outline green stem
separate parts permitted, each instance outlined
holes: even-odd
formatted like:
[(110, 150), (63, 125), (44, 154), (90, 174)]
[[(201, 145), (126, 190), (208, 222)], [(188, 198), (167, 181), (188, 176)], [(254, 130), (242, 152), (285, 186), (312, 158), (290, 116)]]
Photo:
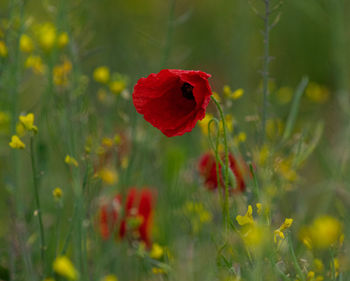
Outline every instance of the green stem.
[[(208, 135), (210, 144), (215, 154), (216, 164), (216, 168), (217, 182), (218, 188), (221, 195), (221, 190), (220, 171), (220, 165), (222, 165), (222, 162), (219, 155), (219, 146), (220, 134), (220, 130), (219, 121), (215, 118), (213, 118), (208, 124)], [(214, 143), (211, 136), (211, 130), (210, 130), (212, 122), (215, 122), (217, 129), (216, 143), (214, 145)], [(225, 208), (223, 208), (223, 217), (225, 217), (226, 211), (225, 213)], [(225, 198), (225, 194), (223, 194), (222, 202), (224, 202)]]
[[(222, 108), (221, 107), (218, 101), (212, 96), (211, 97), (211, 98), (215, 104), (220, 114), (220, 117), (223, 124), (224, 145), (225, 151), (225, 158), (224, 173), (225, 177), (224, 182), (225, 191), (224, 206), (224, 211), (226, 219), (225, 220), (228, 228), (230, 224), (230, 219), (228, 203), (229, 191), (229, 158), (228, 151), (227, 136), (225, 119)], [(219, 182), (220, 178), (218, 178)]]
[(289, 249), (292, 259), (294, 266), (298, 274), (301, 281), (306, 281), (304, 274), (297, 260), (294, 250), (291, 238), (292, 237), (288, 236), (288, 243)]
[(270, 0), (264, 0), (265, 6), (264, 27), (264, 49), (263, 66), (263, 70), (262, 74), (263, 78), (263, 97), (262, 118), (262, 142), (266, 141), (265, 140), (266, 124), (267, 117), (268, 95), (269, 70), (270, 57), (269, 56), (269, 40), (270, 30), (269, 17), (271, 12), (270, 9)]
[(254, 170), (254, 168), (252, 164), (250, 163), (249, 165), (250, 171), (253, 177), (254, 183), (254, 191), (257, 201), (261, 200), (260, 199), (259, 185), (258, 182), (256, 174)]
[(35, 200), (37, 213), (39, 225), (40, 239), (40, 243), (41, 243), (40, 247), (41, 253), (41, 258), (43, 267), (45, 270), (45, 249), (46, 251), (45, 240), (44, 231), (42, 218), (39, 193), (39, 188), (37, 172), (35, 160), (35, 159), (33, 137), (34, 136), (31, 136), (30, 141), (30, 153), (32, 168), (33, 181)]

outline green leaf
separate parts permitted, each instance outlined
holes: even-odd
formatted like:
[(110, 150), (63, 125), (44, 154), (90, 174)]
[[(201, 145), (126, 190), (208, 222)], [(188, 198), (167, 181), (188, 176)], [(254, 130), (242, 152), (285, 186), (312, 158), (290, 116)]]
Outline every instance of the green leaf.
[(294, 128), (295, 123), (298, 113), (301, 98), (308, 84), (309, 80), (307, 77), (303, 77), (300, 83), (299, 84), (297, 89), (294, 95), (292, 103), (291, 108), (287, 121), (282, 140), (285, 141), (289, 138)]

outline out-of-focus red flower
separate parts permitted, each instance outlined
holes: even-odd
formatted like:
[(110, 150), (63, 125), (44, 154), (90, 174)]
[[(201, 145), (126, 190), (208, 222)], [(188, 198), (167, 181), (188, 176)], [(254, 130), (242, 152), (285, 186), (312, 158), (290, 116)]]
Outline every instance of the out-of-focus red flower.
[(133, 102), (137, 112), (143, 115), (144, 119), (160, 130), (168, 137), (181, 135), (192, 130), (195, 126), (198, 120), (204, 119), (206, 109), (210, 101), (210, 97), (212, 93), (208, 80), (210, 75), (201, 71), (174, 70), (170, 69), (165, 69), (156, 74), (152, 73), (146, 78), (140, 78), (134, 88), (133, 96)]
[(99, 222), (100, 232), (103, 239), (108, 239), (116, 226), (119, 216), (121, 209), (121, 197), (122, 196), (118, 195), (113, 198), (111, 204), (105, 204), (101, 206), (99, 217)]
[(101, 235), (104, 240), (109, 239), (112, 233), (116, 233), (119, 238), (123, 238), (126, 236), (143, 241), (148, 247), (151, 246), (151, 232), (154, 201), (154, 197), (153, 193), (150, 189), (146, 188), (139, 190), (135, 188), (130, 188), (127, 194), (124, 207), (124, 213), (123, 218), (118, 220), (122, 210), (121, 199), (121, 195), (119, 194), (113, 199), (112, 204), (105, 204), (101, 207), (99, 221)]
[[(204, 179), (205, 184), (207, 188), (212, 190), (217, 188), (218, 184), (216, 164), (215, 157), (212, 153), (206, 153), (200, 158), (199, 163), (199, 173)], [(243, 175), (242, 170), (244, 164), (243, 162), (240, 166), (237, 161), (231, 153), (229, 153), (229, 162), (231, 171), (234, 173), (236, 180), (237, 188), (235, 189), (241, 192), (245, 190), (246, 186)], [(224, 180), (221, 172), (222, 168), (219, 163), (220, 185), (224, 187)], [(224, 155), (221, 155), (221, 158), (224, 162)]]

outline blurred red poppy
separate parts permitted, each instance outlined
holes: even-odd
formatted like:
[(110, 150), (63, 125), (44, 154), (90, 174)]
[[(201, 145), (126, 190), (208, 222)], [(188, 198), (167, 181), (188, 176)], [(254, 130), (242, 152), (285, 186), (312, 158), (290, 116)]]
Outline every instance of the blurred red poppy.
[(146, 78), (140, 78), (134, 88), (133, 96), (133, 102), (137, 112), (143, 115), (144, 119), (160, 130), (168, 137), (183, 135), (184, 133), (189, 132), (194, 128), (198, 120), (204, 119), (206, 109), (210, 101), (210, 97), (212, 93), (208, 80), (210, 75), (201, 71), (174, 70), (170, 69), (165, 69), (156, 74), (151, 74)]
[[(199, 171), (200, 175), (204, 178), (204, 182), (207, 188), (212, 190), (217, 188), (218, 186), (216, 163), (214, 155), (211, 153), (206, 153), (200, 158), (199, 163)], [(236, 180), (237, 187), (236, 190), (242, 192), (245, 190), (246, 186), (243, 175), (242, 169), (246, 165), (243, 163), (239, 165), (237, 161), (234, 157), (233, 154), (229, 153), (229, 162), (231, 171), (234, 173)], [(223, 177), (221, 172), (222, 168), (219, 163), (220, 179), (220, 185), (224, 187), (224, 182)], [(224, 155), (221, 155), (222, 160), (224, 161)]]
[(121, 209), (121, 197), (122, 196), (118, 195), (113, 198), (111, 204), (103, 204), (101, 207), (99, 217), (99, 222), (100, 232), (103, 239), (108, 239), (116, 226), (119, 216)]
[(100, 231), (102, 238), (106, 240), (109, 239), (112, 233), (116, 233), (116, 236), (122, 239), (126, 236), (142, 241), (149, 247), (151, 246), (151, 232), (153, 212), (154, 198), (153, 193), (150, 189), (146, 188), (139, 190), (135, 188), (131, 188), (128, 192), (125, 202), (123, 218), (118, 222), (119, 217), (122, 211), (121, 198), (120, 194), (116, 195), (112, 201), (112, 203), (101, 205), (99, 220)]

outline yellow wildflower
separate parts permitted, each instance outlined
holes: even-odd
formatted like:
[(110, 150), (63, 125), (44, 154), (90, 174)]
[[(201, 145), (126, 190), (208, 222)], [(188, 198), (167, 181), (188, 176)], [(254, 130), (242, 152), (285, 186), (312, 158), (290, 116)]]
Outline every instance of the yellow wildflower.
[(63, 33), (60, 33), (58, 37), (57, 42), (59, 48), (64, 48), (69, 42), (69, 38), (67, 33), (65, 32), (61, 32)]
[(236, 100), (234, 99), (238, 99), (243, 96), (244, 92), (245, 91), (241, 88), (240, 88), (236, 90), (229, 96), (230, 98)]
[(118, 279), (115, 275), (109, 274), (111, 275), (108, 275), (104, 277), (103, 277), (101, 281), (118, 281)]
[(113, 94), (117, 94), (116, 95), (121, 93), (125, 88), (126, 87), (125, 82), (121, 81), (113, 81), (111, 82), (110, 82), (109, 86), (110, 90)]
[(129, 158), (127, 157), (123, 157), (121, 160), (121, 166), (124, 170), (125, 169), (128, 167), (129, 163)]
[(266, 144), (262, 146), (260, 150), (256, 152), (254, 156), (256, 163), (258, 163), (259, 166), (264, 166), (264, 165), (271, 154), (270, 149)]
[(118, 179), (118, 175), (116, 171), (112, 169), (108, 168), (102, 168), (97, 174), (98, 177), (101, 178), (102, 181), (108, 185), (113, 185), (113, 184), (117, 183)]
[(47, 51), (51, 50), (54, 46), (56, 39), (56, 30), (55, 26), (51, 23), (44, 23), (46, 24), (41, 25), (38, 30), (38, 40), (41, 47), (46, 51)]
[(258, 215), (260, 215), (262, 211), (262, 204), (260, 203), (258, 203), (256, 204), (257, 210)]
[(236, 218), (238, 224), (242, 226), (248, 224), (253, 224), (254, 222), (252, 214), (253, 214), (253, 210), (251, 205), (249, 205), (246, 214), (244, 216), (238, 215)]
[(17, 135), (13, 135), (11, 138), (11, 142), (9, 144), (10, 147), (14, 149), (24, 149), (25, 147), (25, 145), (20, 139)]
[(313, 280), (315, 277), (315, 272), (311, 271), (309, 271), (307, 275), (307, 280)]
[(58, 274), (68, 279), (73, 280), (77, 280), (78, 278), (78, 273), (71, 261), (65, 256), (58, 256), (53, 263), (53, 270)]
[(217, 94), (219, 93), (213, 92), (212, 95), (215, 99), (216, 100), (219, 102), (221, 101), (221, 99), (219, 95)]
[(238, 99), (243, 96), (244, 92), (245, 91), (241, 88), (238, 89), (234, 91), (232, 91), (230, 87), (231, 86), (225, 85), (223, 89), (223, 92), (226, 97), (234, 100)]
[(283, 104), (281, 105), (286, 104), (290, 102), (293, 96), (293, 89), (289, 87), (281, 87), (276, 93), (276, 95), (278, 103)]
[(190, 220), (193, 232), (195, 233), (199, 232), (200, 229), (203, 224), (209, 223), (212, 219), (212, 214), (207, 210), (205, 208), (202, 203), (196, 203), (189, 201), (187, 202), (186, 202), (183, 208), (184, 213), (189, 219)]
[(114, 141), (116, 145), (119, 145), (121, 143), (121, 139), (122, 140), (120, 135), (118, 134), (117, 133), (114, 137)]
[(293, 182), (297, 180), (298, 179), (298, 175), (297, 173), (292, 166), (293, 162), (292, 163), (292, 159), (278, 159), (278, 160), (275, 164), (276, 169), (282, 176), (284, 178), (288, 181)]
[(321, 216), (314, 221), (310, 227), (309, 232), (310, 230), (310, 236), (312, 243), (312, 245), (318, 248), (324, 249), (329, 247), (337, 242), (342, 233), (342, 225), (337, 219), (330, 216)]
[(339, 270), (340, 266), (339, 264), (339, 260), (338, 258), (334, 258), (333, 260), (333, 264), (335, 272), (336, 278), (339, 274)]
[(314, 266), (316, 272), (322, 272), (324, 269), (324, 265), (322, 261), (323, 260), (321, 260), (317, 258), (315, 258), (313, 262), (313, 266)]
[(107, 83), (109, 81), (110, 77), (110, 72), (108, 67), (104, 66), (99, 66), (101, 67), (96, 68), (93, 73), (93, 77), (96, 82), (103, 83)]
[(324, 86), (318, 84), (314, 82), (310, 82), (307, 88), (306, 89), (306, 96), (312, 101), (316, 103), (326, 103), (329, 98), (330, 94), (328, 89)]
[(164, 269), (156, 267), (153, 267), (152, 270), (153, 274), (165, 274), (166, 273)]
[(26, 68), (30, 68), (37, 74), (41, 74), (45, 73), (45, 66), (42, 61), (41, 57), (32, 55), (29, 55), (25, 62), (25, 66)]
[(154, 259), (159, 259), (163, 256), (164, 252), (163, 246), (162, 248), (159, 244), (155, 243), (153, 243), (152, 246), (150, 253), (150, 257)]
[[(228, 132), (232, 132), (233, 130), (234, 119), (232, 115), (231, 114), (227, 114), (225, 117), (225, 121), (226, 127)], [(222, 128), (223, 126), (220, 122), (220, 127)]]
[(284, 239), (285, 237), (283, 231), (284, 231), (289, 228), (290, 228), (293, 222), (293, 219), (289, 218), (286, 218), (284, 222), (278, 229), (274, 231), (274, 241), (277, 242), (277, 237), (281, 237), (279, 238)]
[(208, 125), (210, 121), (211, 120), (213, 119), (213, 115), (209, 113), (207, 113), (204, 118), (200, 121), (198, 123), (200, 127), (203, 134), (207, 136), (208, 136)]
[(70, 73), (72, 69), (72, 63), (67, 59), (65, 59), (62, 64), (58, 65), (56, 65), (53, 69), (53, 80), (56, 85), (63, 86), (67, 86), (68, 84), (68, 76)]
[(27, 35), (26, 34), (22, 34), (20, 38), (19, 44), (20, 46), (20, 50), (25, 53), (31, 53), (33, 51), (33, 47), (34, 48), (32, 39)]
[(0, 40), (0, 56), (5, 57), (8, 55), (8, 50), (6, 46), (4, 41)]
[(20, 123), (24, 126), (25, 130), (30, 131), (34, 131), (32, 132), (37, 133), (38, 129), (34, 124), (34, 114), (32, 113), (27, 113), (29, 114), (22, 116), (24, 115), (19, 116)]
[(226, 85), (223, 87), (223, 94), (227, 97), (229, 97), (230, 96), (232, 92), (230, 86)]
[(269, 230), (266, 226), (257, 224), (251, 224), (244, 229), (242, 233), (242, 238), (247, 247), (251, 249), (252, 250), (258, 250), (262, 247), (269, 244), (270, 243), (266, 243), (269, 241)]
[(65, 159), (65, 163), (71, 165), (76, 166), (74, 167), (78, 167), (79, 164), (78, 163), (75, 158), (69, 155), (66, 155)]
[(237, 147), (240, 143), (244, 143), (246, 140), (247, 136), (245, 132), (239, 132), (238, 135), (237, 134), (234, 138), (234, 142)]
[(271, 119), (267, 120), (266, 125), (266, 135), (271, 139), (275, 139), (280, 136), (282, 135), (284, 127), (282, 120), (277, 118), (278, 119)]
[(109, 148), (113, 147), (114, 143), (112, 139), (107, 137), (104, 137), (102, 140), (102, 145)]
[(60, 187), (56, 187), (53, 191), (54, 192), (52, 192), (55, 199), (60, 199), (62, 197), (63, 193), (62, 189)]

